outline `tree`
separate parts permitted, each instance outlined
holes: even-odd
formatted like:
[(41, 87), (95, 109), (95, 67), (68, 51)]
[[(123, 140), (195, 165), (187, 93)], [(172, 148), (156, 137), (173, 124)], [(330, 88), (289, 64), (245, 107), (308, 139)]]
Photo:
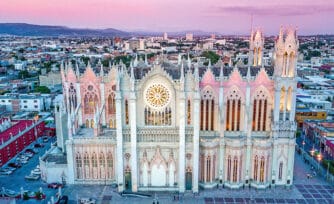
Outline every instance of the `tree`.
[[(212, 65), (216, 63), (217, 63), (217, 62), (220, 58), (220, 56), (214, 52), (212, 51), (204, 51), (201, 55), (201, 56), (211, 60)], [(208, 63), (205, 63), (206, 66)]]
[(23, 79), (31, 77), (30, 76), (29, 72), (27, 70), (23, 70), (21, 71), (20, 71), (18, 75), (20, 79)]
[(49, 88), (45, 86), (38, 86), (34, 88), (34, 92), (37, 92), (45, 94), (49, 94), (51, 92)]

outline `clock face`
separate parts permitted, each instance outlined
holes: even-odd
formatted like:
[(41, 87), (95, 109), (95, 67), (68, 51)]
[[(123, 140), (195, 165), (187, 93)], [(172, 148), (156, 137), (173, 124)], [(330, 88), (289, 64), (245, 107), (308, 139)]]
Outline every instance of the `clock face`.
[(168, 89), (164, 85), (160, 84), (153, 84), (146, 89), (145, 94), (145, 99), (148, 105), (152, 107), (153, 108), (159, 109), (164, 107), (169, 104), (170, 98), (170, 93)]

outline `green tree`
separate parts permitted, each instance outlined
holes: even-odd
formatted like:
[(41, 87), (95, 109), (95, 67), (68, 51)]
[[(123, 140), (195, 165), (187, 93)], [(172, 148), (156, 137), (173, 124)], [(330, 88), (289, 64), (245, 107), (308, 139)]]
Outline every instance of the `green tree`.
[[(201, 55), (201, 56), (211, 60), (211, 64), (213, 65), (213, 64), (217, 63), (217, 62), (220, 58), (220, 56), (214, 52), (212, 51), (204, 51)], [(206, 65), (209, 63), (203, 63)]]
[(49, 94), (51, 92), (49, 88), (45, 86), (38, 86), (34, 88), (34, 92), (42, 93), (45, 94)]
[(27, 70), (23, 70), (19, 72), (18, 77), (21, 79), (29, 78), (30, 76), (29, 72)]

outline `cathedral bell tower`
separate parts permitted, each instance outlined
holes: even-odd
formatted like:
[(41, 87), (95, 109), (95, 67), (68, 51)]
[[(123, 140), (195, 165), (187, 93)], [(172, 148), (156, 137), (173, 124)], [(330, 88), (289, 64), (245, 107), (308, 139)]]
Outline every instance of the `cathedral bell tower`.
[(258, 29), (254, 32), (252, 29), (250, 40), (249, 57), (248, 62), (249, 66), (262, 66), (263, 52), (264, 42), (264, 38), (263, 34), (261, 30)]
[[(295, 119), (296, 97), (297, 82), (296, 77), (296, 70), (298, 50), (299, 45), (295, 28), (289, 28), (284, 30), (281, 27), (279, 35), (275, 43), (274, 64), (274, 85), (275, 89), (274, 108), (274, 117), (272, 122), (273, 138), (273, 167), (272, 178), (273, 184), (281, 182), (288, 186), (292, 185), (293, 177), (293, 170), (295, 147), (295, 142), (296, 124)], [(286, 143), (286, 160), (283, 159), (282, 147), (282, 143)], [(287, 168), (283, 168), (284, 165)]]

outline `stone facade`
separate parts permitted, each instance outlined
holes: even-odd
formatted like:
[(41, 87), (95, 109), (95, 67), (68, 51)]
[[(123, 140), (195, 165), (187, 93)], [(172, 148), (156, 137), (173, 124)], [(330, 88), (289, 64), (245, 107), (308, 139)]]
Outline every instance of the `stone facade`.
[(92, 68), (89, 64), (83, 74), (69, 64), (61, 67), (64, 100), (56, 106), (57, 129), (61, 129), (64, 139), (59, 141), (58, 146), (66, 150), (68, 170), (66, 177), (68, 183), (101, 183), (117, 183), (120, 191), (127, 190), (137, 191), (150, 190), (178, 191), (183, 193), (186, 189), (197, 193), (200, 186), (207, 188), (222, 184), (231, 188), (238, 188), (244, 185), (251, 185), (258, 188), (265, 188), (271, 185), (291, 185), (293, 180), (293, 172), (296, 124), (294, 120), (295, 112), (296, 82), (295, 78), (298, 43), (295, 30), (280, 31), (275, 48), (274, 64), (270, 67), (266, 67), (261, 64), (264, 38), (261, 32), (257, 31), (251, 38), (249, 66), (230, 67), (215, 65), (204, 66), (198, 63), (193, 63), (189, 57), (186, 61), (180, 57), (177, 64), (172, 64), (163, 56), (158, 57), (152, 64), (136, 59), (128, 68), (122, 63), (105, 68)]

